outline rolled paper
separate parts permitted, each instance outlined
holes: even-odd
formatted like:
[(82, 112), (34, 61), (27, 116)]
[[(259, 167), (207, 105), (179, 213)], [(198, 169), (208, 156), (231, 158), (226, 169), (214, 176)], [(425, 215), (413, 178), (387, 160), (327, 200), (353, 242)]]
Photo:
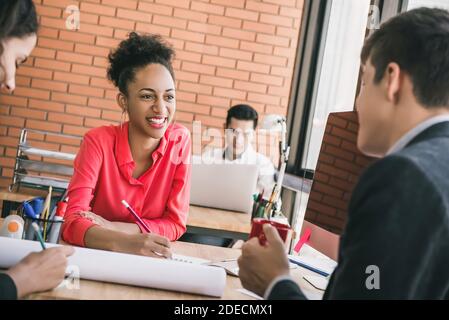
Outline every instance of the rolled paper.
[[(80, 278), (84, 279), (153, 288), (219, 297), (223, 295), (226, 283), (226, 272), (222, 268), (192, 263), (181, 262), (169, 259), (161, 259), (129, 254), (78, 247), (74, 247), (75, 251), (73, 255), (68, 258), (68, 270), (78, 269)], [(31, 252), (38, 252), (42, 250), (39, 243), (35, 241), (13, 239), (9, 238), (0, 238), (0, 268), (9, 268), (17, 263)], [(47, 249), (59, 245), (47, 243)]]

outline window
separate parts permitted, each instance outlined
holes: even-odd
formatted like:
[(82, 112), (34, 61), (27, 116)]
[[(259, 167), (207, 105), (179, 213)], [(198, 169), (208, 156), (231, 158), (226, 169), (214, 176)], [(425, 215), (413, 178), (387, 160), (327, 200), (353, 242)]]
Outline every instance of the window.
[(303, 158), (303, 167), (311, 170), (315, 169), (320, 149), (328, 114), (332, 112), (353, 110), (359, 70), (360, 51), (363, 45), (364, 38), (370, 2), (357, 0), (338, 0), (332, 2), (331, 11), (327, 33), (324, 39), (324, 47), (323, 60), (318, 81), (314, 104), (314, 109), (310, 116), (311, 123), (310, 136), (308, 147)]
[(408, 0), (406, 3), (406, 8), (407, 10), (411, 10), (420, 7), (433, 7), (445, 9), (449, 10), (449, 2), (446, 0)]
[[(332, 112), (345, 111), (353, 111), (359, 72), (360, 51), (363, 45), (371, 0), (333, 0), (327, 2), (322, 25), (321, 36), (317, 44), (315, 68), (307, 71), (314, 74), (306, 79), (309, 83), (306, 89), (300, 87), (305, 84), (298, 83), (296, 90), (297, 97), (292, 97), (292, 104), (289, 111), (290, 123), (290, 134), (291, 156), (294, 160), (289, 161), (288, 171), (301, 176), (306, 172), (315, 170), (328, 115)], [(305, 38), (315, 36), (316, 30), (312, 30), (305, 33)], [(303, 59), (298, 59), (297, 64), (303, 63), (299, 72), (303, 73), (305, 69)], [(297, 82), (304, 82), (304, 77), (299, 73)], [(309, 30), (311, 26), (303, 25), (303, 29)], [(303, 92), (311, 92), (311, 96), (307, 97), (308, 93)], [(298, 130), (295, 126), (303, 127)], [(302, 40), (307, 42), (307, 38)]]

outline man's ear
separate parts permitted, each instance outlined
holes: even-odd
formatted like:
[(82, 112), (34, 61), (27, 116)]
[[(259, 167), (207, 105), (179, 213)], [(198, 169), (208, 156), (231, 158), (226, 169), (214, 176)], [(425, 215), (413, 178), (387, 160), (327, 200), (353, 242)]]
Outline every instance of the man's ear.
[(128, 112), (128, 108), (127, 97), (121, 92), (119, 92), (116, 97), (116, 100), (118, 104), (122, 110), (122, 112)]
[(386, 81), (386, 93), (388, 101), (393, 102), (391, 103), (397, 104), (399, 99), (399, 95), (402, 84), (402, 71), (400, 67), (397, 63), (392, 62), (387, 65), (385, 73)]

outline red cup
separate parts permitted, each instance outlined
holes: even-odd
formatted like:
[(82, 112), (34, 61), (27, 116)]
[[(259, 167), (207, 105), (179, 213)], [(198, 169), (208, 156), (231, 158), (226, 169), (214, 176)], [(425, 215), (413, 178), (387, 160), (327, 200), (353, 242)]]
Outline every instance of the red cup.
[(286, 246), (290, 243), (292, 235), (292, 230), (290, 226), (275, 221), (262, 218), (254, 218), (252, 221), (252, 227), (251, 232), (249, 236), (250, 239), (254, 237), (258, 237), (260, 245), (265, 245), (267, 240), (265, 235), (263, 231), (263, 225), (267, 223), (275, 227), (283, 241)]

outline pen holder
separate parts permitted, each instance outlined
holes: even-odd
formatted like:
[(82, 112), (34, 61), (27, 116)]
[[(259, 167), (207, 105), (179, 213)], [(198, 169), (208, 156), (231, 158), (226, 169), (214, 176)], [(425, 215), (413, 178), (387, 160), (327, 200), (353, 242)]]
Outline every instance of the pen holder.
[(258, 202), (259, 201), (254, 201), (253, 206), (251, 218), (251, 220), (255, 218), (264, 218), (265, 216), (265, 210), (268, 204), (268, 202), (266, 199), (262, 199)]
[[(58, 217), (54, 217), (50, 213), (47, 218), (39, 217), (41, 218), (34, 218), (24, 212), (29, 208), (32, 207), (34, 212), (35, 207), (39, 208), (40, 204), (40, 198), (36, 198), (22, 203), (19, 211), (21, 215), (24, 220), (23, 235), (22, 239), (37, 241), (38, 239), (35, 231), (31, 223), (36, 222), (40, 230), (42, 235), (45, 242), (54, 243), (58, 243), (61, 227), (64, 221), (64, 219)], [(51, 203), (49, 208), (51, 213), (55, 208), (57, 200), (58, 202), (58, 197), (52, 197)]]
[(24, 228), (23, 239), (37, 241), (38, 239), (34, 230), (31, 224), (35, 221), (38, 225), (45, 242), (54, 243), (58, 243), (59, 239), (59, 234), (64, 220), (47, 219), (43, 219), (39, 218), (38, 219), (34, 219), (30, 217), (24, 216)]

